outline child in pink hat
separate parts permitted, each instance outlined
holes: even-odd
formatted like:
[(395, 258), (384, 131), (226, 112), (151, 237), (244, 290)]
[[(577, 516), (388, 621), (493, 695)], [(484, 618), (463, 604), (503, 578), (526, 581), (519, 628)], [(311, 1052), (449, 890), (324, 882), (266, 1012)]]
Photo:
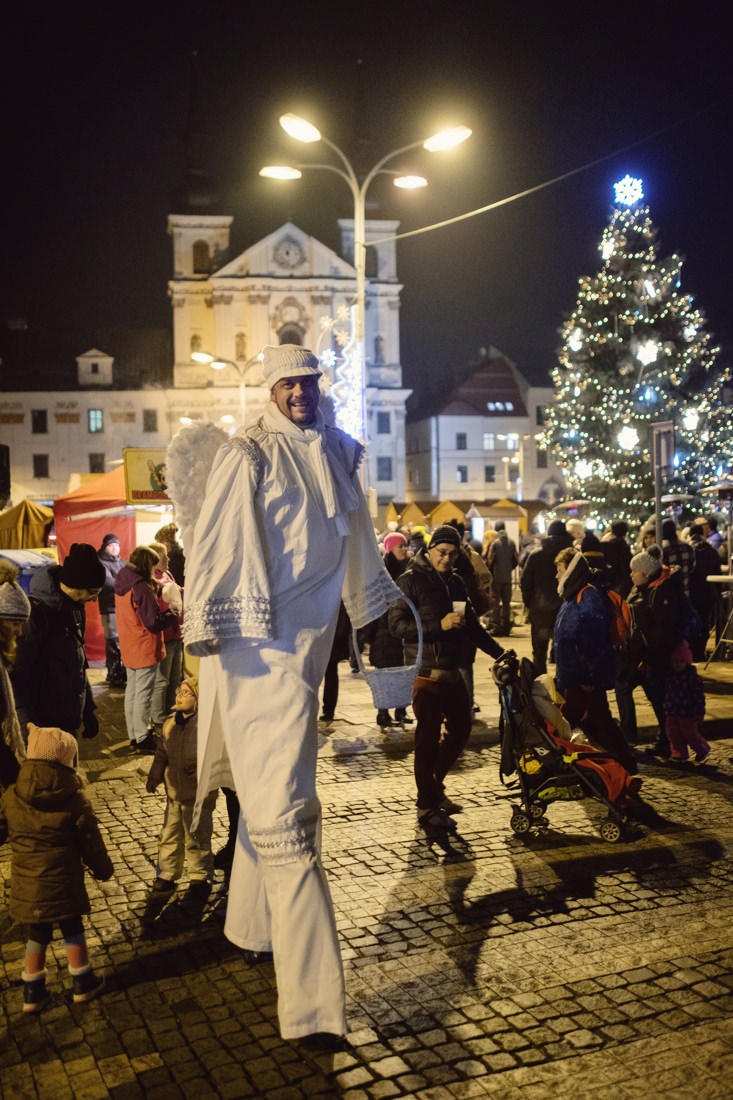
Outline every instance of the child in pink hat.
[(671, 669), (666, 680), (664, 706), (666, 718), (665, 729), (671, 748), (670, 759), (678, 762), (687, 761), (689, 748), (694, 754), (695, 763), (702, 764), (709, 758), (711, 751), (709, 744), (702, 735), (699, 728), (705, 715), (705, 699), (703, 683), (693, 663), (692, 654), (687, 641), (683, 641), (673, 652), (670, 659)]

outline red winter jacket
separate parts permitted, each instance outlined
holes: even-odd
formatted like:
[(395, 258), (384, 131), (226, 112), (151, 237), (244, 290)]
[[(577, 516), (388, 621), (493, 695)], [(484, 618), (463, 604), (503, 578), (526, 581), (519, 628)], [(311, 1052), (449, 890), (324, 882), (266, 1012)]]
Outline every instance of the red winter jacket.
[(162, 630), (172, 622), (172, 613), (160, 611), (155, 593), (138, 571), (128, 564), (118, 574), (115, 584), (115, 602), (120, 650), (124, 665), (129, 669), (147, 668), (160, 662), (166, 653)]

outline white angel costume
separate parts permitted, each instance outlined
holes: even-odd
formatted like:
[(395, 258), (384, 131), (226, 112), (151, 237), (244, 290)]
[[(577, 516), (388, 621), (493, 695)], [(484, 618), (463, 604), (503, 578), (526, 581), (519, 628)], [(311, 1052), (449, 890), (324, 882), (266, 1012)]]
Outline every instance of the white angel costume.
[(376, 618), (401, 596), (384, 568), (358, 477), (362, 446), (339, 430), (324, 426), (320, 411), (314, 427), (304, 429), (289, 420), (272, 402), (258, 422), (224, 444), (217, 452), (187, 558), (186, 647), (200, 658), (198, 801), (222, 785), (236, 788), (242, 813), (229, 890), (225, 935), (242, 948), (273, 952), (277, 978), (279, 1024), (283, 1038), (297, 1038), (319, 1032), (346, 1034), (344, 981), (332, 901), (320, 858), (321, 809), (316, 793), (318, 691), (327, 666), (341, 598), (355, 628)]

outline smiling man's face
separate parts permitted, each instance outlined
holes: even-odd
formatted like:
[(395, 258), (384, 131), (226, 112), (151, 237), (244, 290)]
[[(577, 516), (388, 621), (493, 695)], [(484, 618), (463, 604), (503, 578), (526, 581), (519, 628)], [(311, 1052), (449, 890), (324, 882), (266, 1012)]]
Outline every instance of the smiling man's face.
[(271, 391), (271, 400), (275, 402), (279, 411), (295, 424), (303, 428), (310, 427), (315, 423), (319, 400), (319, 375), (306, 375), (297, 377), (285, 377), (276, 382)]

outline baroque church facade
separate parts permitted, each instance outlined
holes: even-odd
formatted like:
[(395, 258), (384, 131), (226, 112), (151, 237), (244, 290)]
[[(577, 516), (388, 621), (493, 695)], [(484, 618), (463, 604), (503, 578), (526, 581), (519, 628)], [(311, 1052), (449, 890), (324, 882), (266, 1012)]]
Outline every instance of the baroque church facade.
[[(169, 285), (173, 316), (174, 389), (199, 392), (185, 415), (190, 417), (211, 416), (211, 400), (227, 392), (231, 413), (241, 414), (246, 424), (259, 417), (268, 398), (258, 355), (264, 344), (294, 343), (309, 347), (322, 359), (326, 396), (338, 379), (337, 372), (350, 331), (350, 311), (356, 292), (356, 275), (353, 265), (353, 221), (339, 220), (344, 258), (288, 222), (234, 258), (228, 259), (231, 218), (214, 215), (184, 214), (169, 216), (169, 232), (173, 241), (174, 273)], [(403, 389), (399, 345), (400, 284), (397, 279), (395, 239), (396, 221), (367, 221), (368, 278), (365, 307), (366, 390), (368, 483), (380, 504), (405, 493), (405, 405), (411, 391)], [(226, 364), (219, 370), (191, 358), (202, 351)]]

